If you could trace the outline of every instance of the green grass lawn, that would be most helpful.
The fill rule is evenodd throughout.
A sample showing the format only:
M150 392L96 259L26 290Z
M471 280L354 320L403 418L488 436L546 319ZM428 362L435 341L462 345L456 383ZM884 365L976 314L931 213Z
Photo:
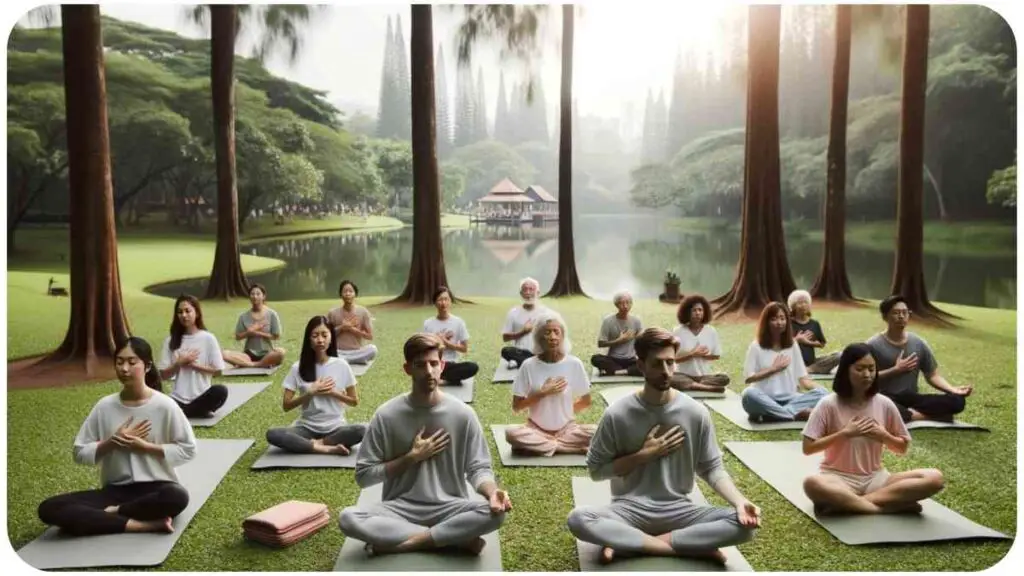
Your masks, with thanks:
M1016 476L1015 311L949 306L944 308L968 318L958 330L920 329L935 350L944 372L953 383L971 381L977 385L962 419L988 426L993 432L917 431L908 457L886 456L886 465L894 471L917 467L938 467L946 473L947 488L935 499L966 517L1012 535L1016 525ZM294 547L279 552L242 540L240 525L245 517L290 498L326 503L334 513L356 501L358 490L351 470L294 470L255 472L248 468L266 448L265 430L294 420L280 410L282 370L273 377L273 385L212 429L196 429L199 438L252 438L256 440L201 509L160 569L173 571L224 570L330 571L344 539L335 523ZM763 509L764 524L754 541L739 547L757 571L886 571L981 570L996 564L1011 548L1008 542L968 542L891 546L847 546L837 541L726 452L726 464L741 490ZM95 486L97 470L72 463L71 442L96 400L119 389L116 381L63 388L8 392L8 528L13 547L21 547L45 529L35 516L38 503L53 494ZM582 468L504 468L494 459L499 482L510 491L515 507L500 532L505 571L578 571L579 563L565 520L572 507L571 477L586 475ZM122 282L133 331L156 345L165 337L171 317L172 300L146 295L141 286L170 279L206 275L212 261L212 242L174 240L173 249L155 240L125 239L120 248ZM54 264L34 272L8 272L8 359L44 351L58 344L67 325L67 302L41 295ZM513 299L475 298L475 304L458 306L454 312L465 319L472 334L471 358L481 365L473 406L484 425L520 421L511 412L510 386L489 383L498 362L501 323ZM376 406L408 389L409 383L401 368L401 345L433 309L372 309L380 356L370 373L359 379L361 404L348 413L352 421L367 421ZM594 353L600 317L613 310L610 303L573 299L548 302L567 317L575 354L586 361ZM881 327L873 307L860 310L820 310L818 314L832 343L864 340ZM305 320L337 304L332 300L269 303L282 315L289 364L296 359ZM754 333L751 324L724 324L718 327L724 345L720 367L738 379L743 354ZM225 346L236 347L229 334L245 301L203 304L207 326ZM718 440L799 440L799 431L748 434L716 415ZM674 308L652 301L639 301L634 309L648 325L674 326ZM276 261L245 256L242 263L249 271L277 265ZM599 397L581 420L596 423L605 407ZM715 503L724 503L706 487L704 491Z

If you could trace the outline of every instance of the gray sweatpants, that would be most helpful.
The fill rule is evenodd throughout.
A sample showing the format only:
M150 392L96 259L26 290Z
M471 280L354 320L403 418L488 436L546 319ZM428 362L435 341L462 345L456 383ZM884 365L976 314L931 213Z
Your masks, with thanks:
M361 442L367 428L366 424L344 424L326 434L319 434L299 425L282 428L274 428L267 431L266 436L267 442L288 452L297 453L313 453L312 439L323 439L326 445L344 445L347 449Z
M505 513L492 514L487 502L475 499L458 499L442 503L428 504L397 499L362 508L357 506L345 508L339 516L339 526L344 536L355 538L374 546L391 548L428 529L437 548L462 544L499 529L505 518Z
M377 357L378 349L374 344L368 344L358 349L352 350L337 350L338 357L345 359L350 364L366 364Z
M568 526L573 535L582 541L616 550L638 553L643 551L644 535L655 536L671 532L671 546L678 553L706 551L734 545L751 540L755 530L741 525L734 509L707 505L698 506L687 500L647 507L630 501L620 500L604 506L585 506L574 509L568 517Z

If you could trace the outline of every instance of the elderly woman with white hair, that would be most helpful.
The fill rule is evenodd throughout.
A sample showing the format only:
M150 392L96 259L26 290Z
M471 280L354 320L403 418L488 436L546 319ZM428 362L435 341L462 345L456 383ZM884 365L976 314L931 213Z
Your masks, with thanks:
M548 311L538 318L533 338L535 356L525 361L519 369L512 386L513 399L512 408L517 413L528 410L527 424L506 428L506 439L516 453L540 456L551 456L557 453L585 454L596 429L595 425L577 424L575 415L591 406L590 383L584 365L580 359L569 354L571 347L565 322L556 312Z
M618 313L608 315L603 319L598 336L598 348L608 348L608 354L596 354L591 357L591 364L598 369L602 375L625 374L632 376L641 376L633 343L636 338L643 330L642 323L638 317L629 314L633 303L631 294L625 289L613 295L613 301Z
M548 309L536 302L539 291L539 284L535 279L528 277L521 280L519 293L522 300L522 304L511 309L508 313L502 331L503 342L511 342L511 344L502 348L500 352L501 356L508 364L508 368L515 368L522 365L526 360L534 355L530 336L534 328L536 318Z
M802 358L809 374L829 374L839 363L841 352L834 352L817 359L815 349L824 347L827 342L820 324L817 320L811 318L812 299L808 291L802 290L795 290L789 295L787 303L791 316L792 331L794 335L794 340L798 343Z

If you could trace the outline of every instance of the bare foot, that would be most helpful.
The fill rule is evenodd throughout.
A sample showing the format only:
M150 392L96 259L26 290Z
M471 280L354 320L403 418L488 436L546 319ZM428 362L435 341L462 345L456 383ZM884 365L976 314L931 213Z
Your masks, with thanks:
M803 409L794 415L794 420L799 421L807 421L811 413L811 409Z
M477 538L468 542L459 545L458 548L464 552L473 555L479 555L487 544L482 537L477 537Z
M104 509L105 512L111 514L118 514L119 508L119 506L115 505L111 505L113 506L109 506Z
M688 557L706 559L723 565L726 564L726 556L721 550L717 549L712 550L687 552L679 555Z
M332 445L326 445L322 439L315 439L311 441L313 451L317 453L325 454L350 455L350 450L342 444Z
M163 519L158 520L142 521L130 519L126 522L125 532L137 532L142 533L146 532L161 533L170 533L174 532L172 518L168 517Z
M601 551L599 558L599 563L606 565L612 563L615 558L615 552L612 548L608 547L603 547Z

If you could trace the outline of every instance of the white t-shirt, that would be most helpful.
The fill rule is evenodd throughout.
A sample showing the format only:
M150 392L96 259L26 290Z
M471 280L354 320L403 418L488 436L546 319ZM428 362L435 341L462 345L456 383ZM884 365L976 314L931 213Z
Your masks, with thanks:
M794 341L791 347L777 352L773 350L762 348L755 339L748 348L744 365L744 378L747 378L755 373L771 367L777 355L782 354L790 357L790 363L786 369L767 378L751 384L770 396L775 397L798 392L798 379L808 376L797 342Z
M503 333L516 333L523 329L528 322L534 322L543 313L548 309L536 302L531 310L527 310L520 305L511 309L508 314L502 330ZM511 345L522 350L533 351L533 332L530 332L511 342Z
M193 334L186 334L182 337L181 346L174 352L181 352L191 349L198 350L199 354L194 363L223 371L226 367L217 338L211 333L205 330L200 330ZM186 405L208 390L211 385L212 375L197 371L188 366L181 366L174 378L174 385L170 396ZM158 368L162 370L169 368L174 362L174 354L170 349L170 335L164 341L161 359Z
M313 396L302 409L301 418L295 423L317 433L326 434L346 423L344 414L346 405L338 399L323 395ZM342 391L357 384L353 371L347 361L341 358L329 357L326 363L316 365L316 379L331 377L335 380L334 390ZM299 362L295 362L283 382L284 389L305 394L315 382L304 382L299 375Z
M711 325L703 325L699 333L695 336L688 326L679 324L673 332L674 336L680 341L680 353L688 352L701 345L707 347L711 356L721 356L721 347L717 331ZM711 361L703 358L693 358L685 362L677 363L676 372L692 376L703 376L714 373Z
M423 331L434 334L438 334L448 331L452 331L453 337L449 339L457 344L461 345L468 341L470 337L468 330L464 321L460 318L450 314L446 320L440 320L435 316L425 320L423 326ZM447 362L457 361L459 357L459 353L455 350L446 348L443 352L442 359Z
M512 387L513 396L527 397L532 393L539 392L547 379L561 377L565 378L568 384L565 390L559 395L547 396L529 408L529 419L543 429L549 431L557 431L575 419L573 404L575 398L590 393L590 382L584 364L575 356L568 355L556 363L543 362L537 357L530 358L523 362L516 374Z

